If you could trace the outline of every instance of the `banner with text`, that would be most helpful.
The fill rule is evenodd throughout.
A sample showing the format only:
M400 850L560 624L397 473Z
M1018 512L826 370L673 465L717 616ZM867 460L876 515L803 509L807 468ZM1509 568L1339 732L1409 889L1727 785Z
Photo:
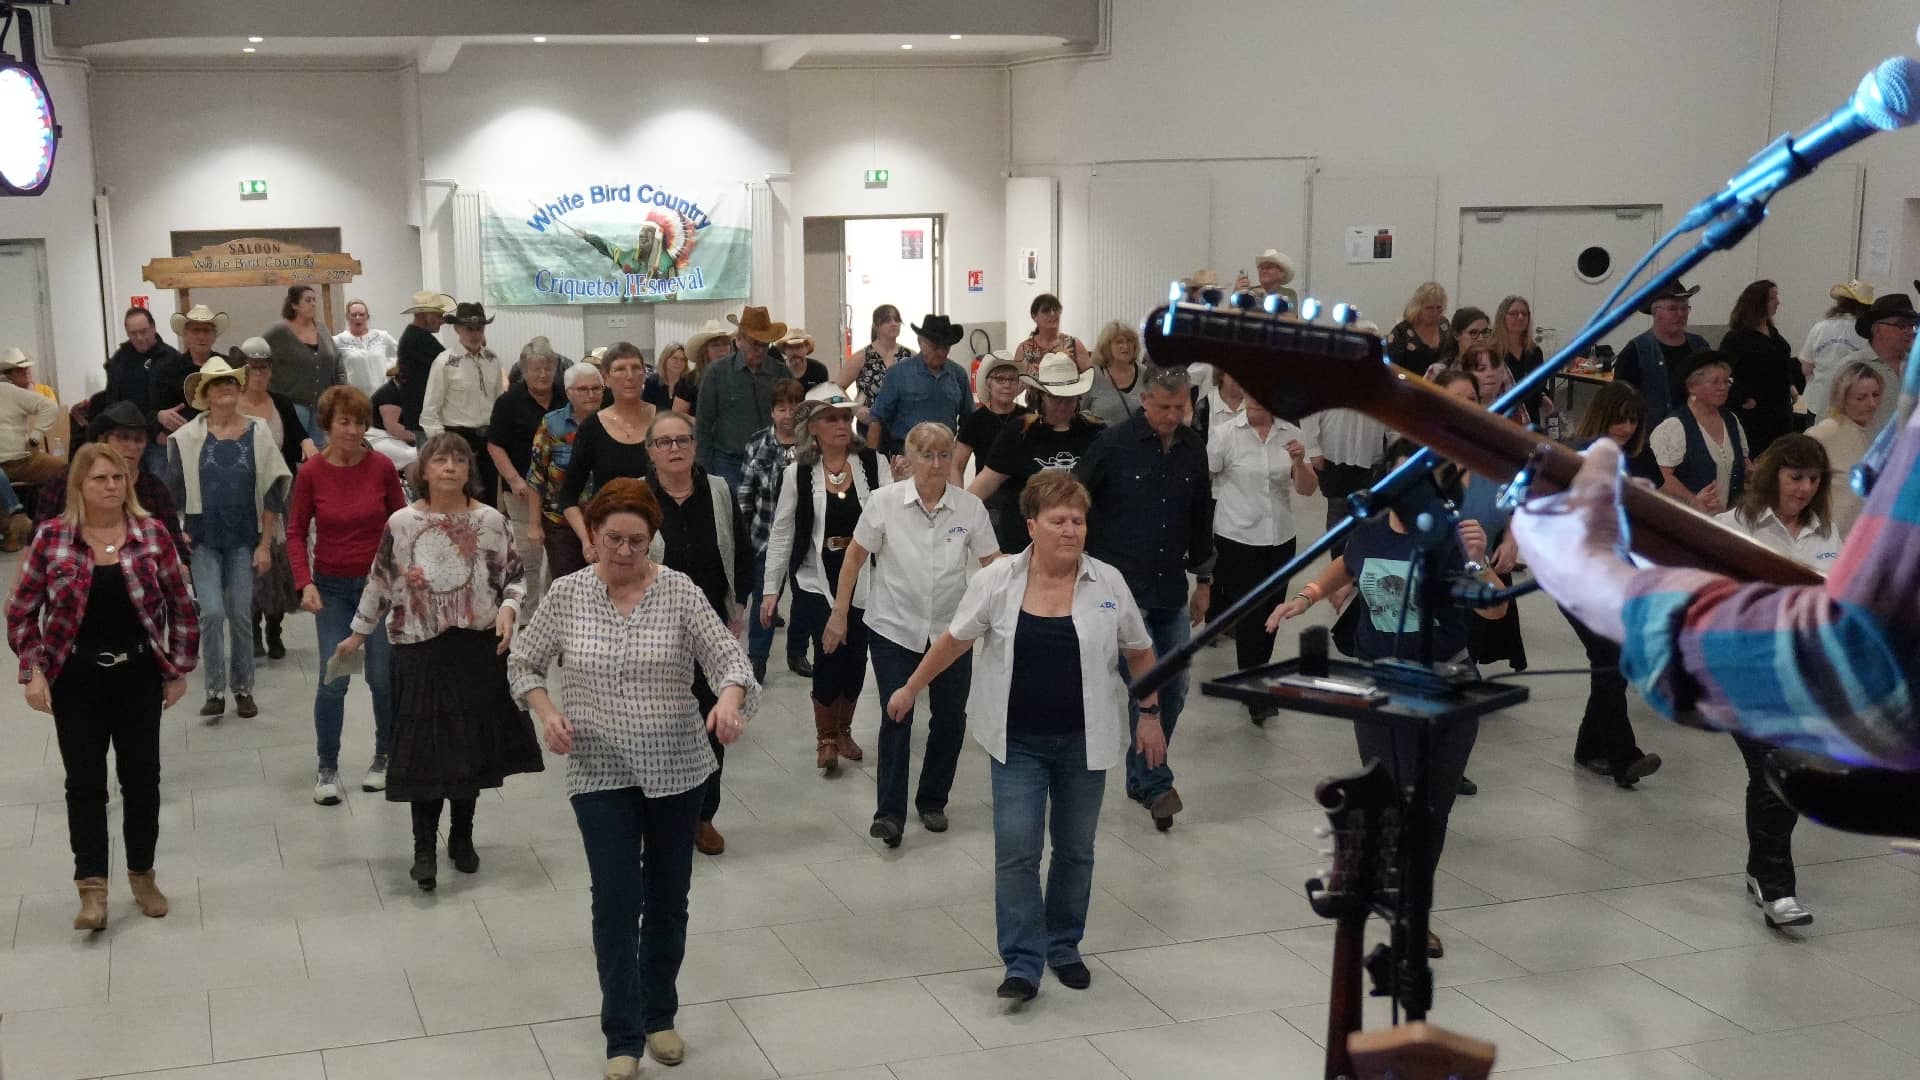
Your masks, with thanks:
M671 300L708 301L748 298L751 280L750 207L742 185L691 191L669 182L647 179L626 183L561 187L541 192L490 188L483 203L481 244L486 301L493 306L626 303Z

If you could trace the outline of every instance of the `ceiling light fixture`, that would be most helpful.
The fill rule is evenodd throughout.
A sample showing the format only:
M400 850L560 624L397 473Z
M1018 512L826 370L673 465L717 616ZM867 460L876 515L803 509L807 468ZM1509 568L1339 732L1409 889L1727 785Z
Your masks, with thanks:
M949 34L949 40L959 41L963 39L963 35L955 33L957 34Z
M264 43L264 38L260 36L250 36L248 39L249 43L256 44Z
M49 185L61 130L56 121L52 101L38 70L34 34L28 11L10 7L5 23L0 23L0 49L4 49L5 30L17 21L19 28L19 58L0 50L0 191L0 196L32 196L42 194Z
M711 37L704 35L694 37L695 43L705 44L711 42Z
M545 36L537 36L532 36L532 41L535 43L546 43L549 39Z
M257 48L250 46L245 46L242 51L246 54L253 54L257 52Z
M904 43L899 47L903 50L912 50L914 47L914 45L910 43Z

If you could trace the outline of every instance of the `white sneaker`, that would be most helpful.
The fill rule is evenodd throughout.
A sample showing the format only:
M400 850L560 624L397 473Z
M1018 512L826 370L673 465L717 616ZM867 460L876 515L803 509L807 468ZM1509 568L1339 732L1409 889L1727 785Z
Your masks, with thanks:
M381 792L387 788L388 755L382 754L375 754L362 785L363 792Z
M337 770L326 769L317 773L313 797L315 803L324 806L338 805L341 801L341 796Z
M1792 895L1769 901L1762 900L1756 880L1750 874L1746 879L1747 888L1751 898L1757 907L1761 908L1764 920L1769 927L1776 928L1811 924L1814 916Z

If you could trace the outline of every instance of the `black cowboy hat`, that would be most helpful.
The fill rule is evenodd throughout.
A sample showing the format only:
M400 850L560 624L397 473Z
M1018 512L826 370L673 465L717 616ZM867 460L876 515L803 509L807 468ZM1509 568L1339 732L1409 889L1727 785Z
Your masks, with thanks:
M1653 304L1662 300L1672 299L1689 300L1700 292L1700 286L1686 287L1679 281L1674 281L1641 304L1637 310L1641 315L1650 315Z
M1862 338L1871 338L1873 324L1889 318L1903 317L1910 319L1920 319L1920 312L1916 312L1912 299L1905 293L1893 293L1878 296L1865 312L1856 317L1855 324L1856 334ZM1916 289L1920 289L1920 281L1915 281Z
M930 314L923 319L922 323L911 327L915 334L943 347L950 347L960 341L965 334L962 325L952 323L946 315Z
M447 317L446 322L470 328L478 328L491 324L494 320L486 315L483 304L478 302L459 302L452 314Z
M89 419L86 430L87 440L94 442L104 441L111 432L118 430L137 430L152 438L153 423L139 407L131 401L117 401Z

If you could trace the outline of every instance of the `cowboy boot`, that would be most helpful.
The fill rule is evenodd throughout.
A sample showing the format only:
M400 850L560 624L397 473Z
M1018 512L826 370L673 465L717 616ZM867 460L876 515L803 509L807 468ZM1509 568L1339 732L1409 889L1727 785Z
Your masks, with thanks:
M287 657L287 650L284 644L282 635L284 615L266 615L265 626L266 654L268 659L277 660Z
M816 767L829 775L837 770L839 755L837 733L838 726L837 706L825 705L814 699L812 703L815 717L817 752Z
M835 705L836 719L836 742L839 755L850 761L859 762L864 759L863 749L855 743L851 734L852 717L857 703L852 699L844 699Z
M143 915L152 918L165 917L169 911L169 903L166 897L157 887L154 871L150 869L144 872L128 871L128 880L136 905Z
M440 813L440 800L415 800L412 804L413 841L414 859L409 875L421 892L433 892L437 885L437 829Z
M105 929L108 914L107 903L108 879L103 876L76 880L76 886L82 905L72 924L75 930L98 931Z
M447 843L447 852L457 871L468 874L476 873L479 868L480 862L473 840L474 811L476 805L474 800L451 800L452 814Z

